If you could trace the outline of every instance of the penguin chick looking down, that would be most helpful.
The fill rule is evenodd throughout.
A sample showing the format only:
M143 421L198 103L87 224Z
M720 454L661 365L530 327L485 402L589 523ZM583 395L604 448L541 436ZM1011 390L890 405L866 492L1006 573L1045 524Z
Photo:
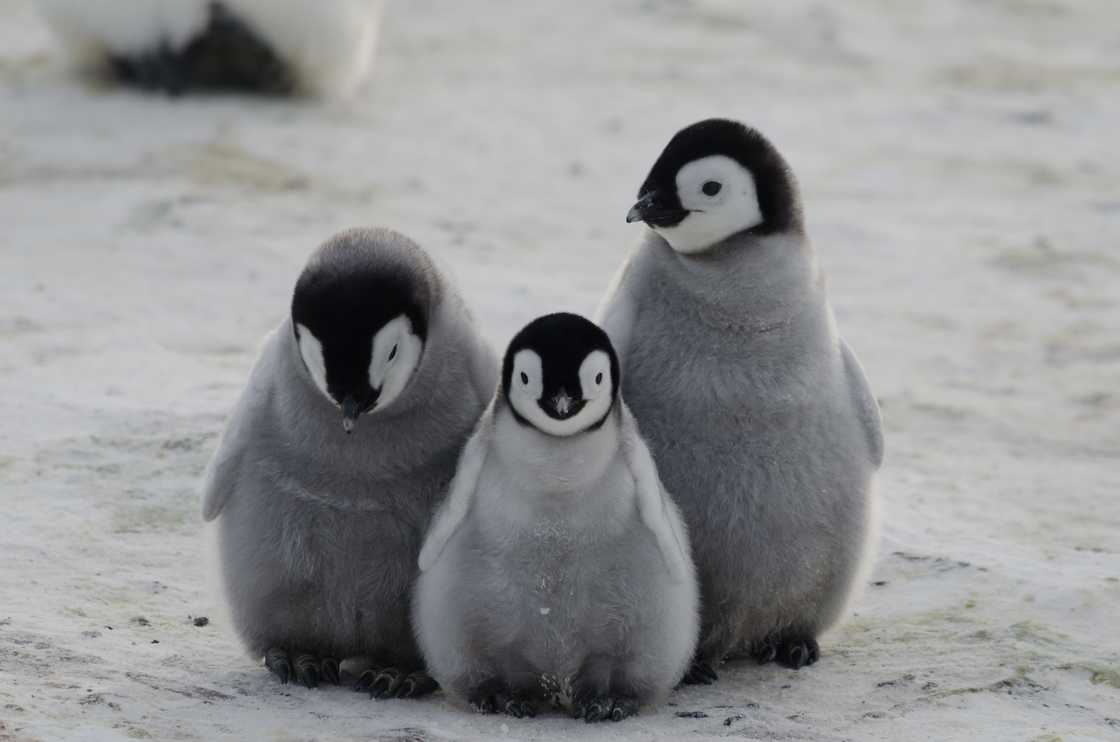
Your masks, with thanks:
M651 228L622 268L598 316L618 350L625 373L623 393L642 428L666 487L675 495L688 524L700 581L703 612L698 657L686 680L705 683L715 679L714 666L726 658L748 655L798 668L818 660L818 636L838 621L862 582L875 541L876 503L871 481L883 458L883 444L878 407L855 355L840 337L812 247L805 234L796 182L782 155L761 133L734 121L711 119L687 127L673 137L649 172L627 217Z
M350 247L352 243L324 252L311 261L296 283L291 309L293 328L303 362L317 389L340 410L344 431L351 433L360 415L389 407L404 389L420 361L427 330L428 285L416 282L405 270L387 270L385 265L369 260L368 252Z
M676 507L662 487L651 457L619 395L619 364L606 333L586 319L572 314L552 314L533 321L514 337L504 357L501 388L464 451L447 501L436 515L419 558L421 570L414 607L417 633L430 670L447 692L481 711L533 716L541 699L567 695L572 714L587 721L620 720L636 713L641 703L661 701L685 672L694 649L698 620L697 589L686 533Z
M420 543L433 510L445 496L459 453L497 384L497 360L478 336L462 301L425 252L401 234L382 229L346 231L332 238L313 255L296 284L290 318L268 336L205 475L203 517L216 522L221 571L234 626L252 657L261 658L282 683L292 679L311 687L321 680L339 681L339 661L350 660L364 670L357 687L379 697L418 695L436 688L423 666L410 621L410 601Z

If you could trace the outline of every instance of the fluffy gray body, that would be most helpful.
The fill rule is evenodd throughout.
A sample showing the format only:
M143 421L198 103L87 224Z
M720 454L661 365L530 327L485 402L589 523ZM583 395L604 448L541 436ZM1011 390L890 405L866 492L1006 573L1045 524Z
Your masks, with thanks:
M681 255L652 230L626 263L603 309L601 323L613 339L623 367L623 393L641 426L667 489L673 493L687 521L700 582L703 614L698 658L712 664L781 636L814 638L840 618L866 564L876 520L871 478L883 458L878 409L855 357L839 337L810 244L801 234L735 235L699 255Z
M416 590L415 623L430 671L451 694L466 700L482 684L499 677L514 694L603 696L609 692L637 698L641 702L658 702L680 679L694 651L698 621L697 589L682 520L670 499L658 500L658 509L681 548L679 573L674 576L653 532L640 517L634 474L623 447L643 443L619 423L625 412L619 403L600 428L566 438L552 437L517 422L501 398L484 418L464 457L478 456L481 466L469 510L435 562L422 574ZM649 461L655 489L661 487Z
M420 250L382 231L370 258L410 269L416 280L430 282L433 307L425 351L407 387L388 407L363 417L350 436L343 432L338 408L317 390L301 358L289 319L268 336L207 473L203 517L218 520L222 577L235 628L254 658L275 647L341 659L360 657L399 667L419 668L421 660L410 624L410 596L416 573L416 558L432 511L444 496L461 449L496 386L497 361L476 334L463 305Z

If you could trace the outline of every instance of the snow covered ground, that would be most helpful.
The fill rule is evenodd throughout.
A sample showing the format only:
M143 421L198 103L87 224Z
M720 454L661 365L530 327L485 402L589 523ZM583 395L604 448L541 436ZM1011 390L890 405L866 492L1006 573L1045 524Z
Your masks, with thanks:
M1120 6L1111 0L1019 0L750 4L716 0L520 3L407 0L389 4L376 72L354 102L322 105L226 98L173 100L87 86L61 73L51 39L25 0L0 4L0 691L0 739L508 739L1071 740L1120 740L1120 156ZM472 716L443 700L373 702L343 689L282 688L241 653L205 588L198 478L261 337L284 316L294 278L310 250L340 227L386 224L408 232L452 266L496 348L536 313L562 308L590 313L638 231L623 218L649 165L676 128L712 114L740 118L761 127L786 152L803 184L809 225L826 270L841 329L864 363L883 408L889 450L880 489L886 515L880 557L853 620L825 640L820 664L802 672L745 665L724 668L719 685L679 691L668 706L619 725L592 728L554 715L530 721Z

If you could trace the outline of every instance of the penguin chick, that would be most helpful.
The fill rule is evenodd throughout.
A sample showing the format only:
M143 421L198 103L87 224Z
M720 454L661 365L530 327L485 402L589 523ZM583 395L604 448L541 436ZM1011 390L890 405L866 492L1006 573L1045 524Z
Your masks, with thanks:
M619 720L635 714L641 704L659 702L680 679L694 650L698 621L697 589L686 532L676 506L662 487L654 463L619 393L619 363L606 333L586 319L573 314L552 314L533 321L516 335L505 354L501 388L464 450L449 497L436 515L421 553L413 620L429 669L448 693L479 711L534 716L541 700L566 696L572 714L588 721Z
M383 0L146 0L140 3L133 0L38 0L41 12L61 40L72 62L80 69L113 77L125 84L175 95L194 90L235 90L273 94L344 96L353 92L368 73L377 39Z
M817 661L819 635L838 621L863 578L875 540L876 504L871 481L883 458L879 410L855 355L839 336L812 247L805 234L796 182L783 157L762 134L734 121L712 119L689 126L674 136L653 166L626 221L644 221L650 229L619 274L599 314L626 371L623 393L644 431L666 487L675 494L690 529L704 607L698 657L686 680L710 683L716 676L713 667L729 656L749 654L796 668Z
M251 656L261 658L283 683L292 678L310 687L324 679L339 682L339 661L350 659L366 668L357 687L379 697L419 695L436 687L424 670L410 623L410 599L421 541L434 507L444 498L461 449L497 385L497 360L479 337L461 300L427 255L408 238L386 229L355 229L334 236L313 255L295 285L290 317L268 336L204 477L203 519L216 520L221 571L235 629Z

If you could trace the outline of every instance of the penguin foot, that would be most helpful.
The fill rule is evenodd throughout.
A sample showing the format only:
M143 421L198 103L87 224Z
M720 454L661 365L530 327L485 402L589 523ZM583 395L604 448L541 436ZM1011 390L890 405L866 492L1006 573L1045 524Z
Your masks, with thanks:
M818 642L813 637L798 637L791 636L768 638L757 643L753 649L752 653L761 665L773 661L781 665L795 670L812 665L819 659L820 654Z
M333 658L320 658L310 653L298 652L290 653L282 648L274 647L265 652L265 665L279 679L282 685L294 680L308 688L316 688L321 680L338 685L340 677L339 662Z
M715 682L720 678L711 665L705 660L696 659L690 666L681 681L682 684L693 685L701 684L705 685L709 685Z
M279 680L283 684L287 684L293 675L292 666L289 659L288 654L285 650L275 647L268 650L265 654L265 665Z
M303 653L295 656L294 664L295 680L309 689L318 687L320 676L320 664L318 658L309 654Z
M470 708L477 713L484 714L493 714L505 710L506 701L510 698L505 683L497 678L492 678L481 683L469 692L467 696L467 701Z
M370 698L383 699L394 698L406 679L406 675L400 669L393 667L375 667L365 671L359 678L354 685L355 692L369 692Z
M414 698L430 694L439 688L438 682L429 674L425 671L419 670L408 674L401 683L396 693L396 698Z
M336 658L327 657L321 659L320 666L320 675L325 681L338 686L341 682L340 662Z
M518 718L534 718L537 713L537 707L534 701L525 697L519 696L515 694L509 696L499 695L497 700L500 705L500 710L506 714Z
M629 696L596 696L576 700L572 707L572 717L576 719L582 718L588 723L607 721L617 722L637 714L640 704L636 698Z

